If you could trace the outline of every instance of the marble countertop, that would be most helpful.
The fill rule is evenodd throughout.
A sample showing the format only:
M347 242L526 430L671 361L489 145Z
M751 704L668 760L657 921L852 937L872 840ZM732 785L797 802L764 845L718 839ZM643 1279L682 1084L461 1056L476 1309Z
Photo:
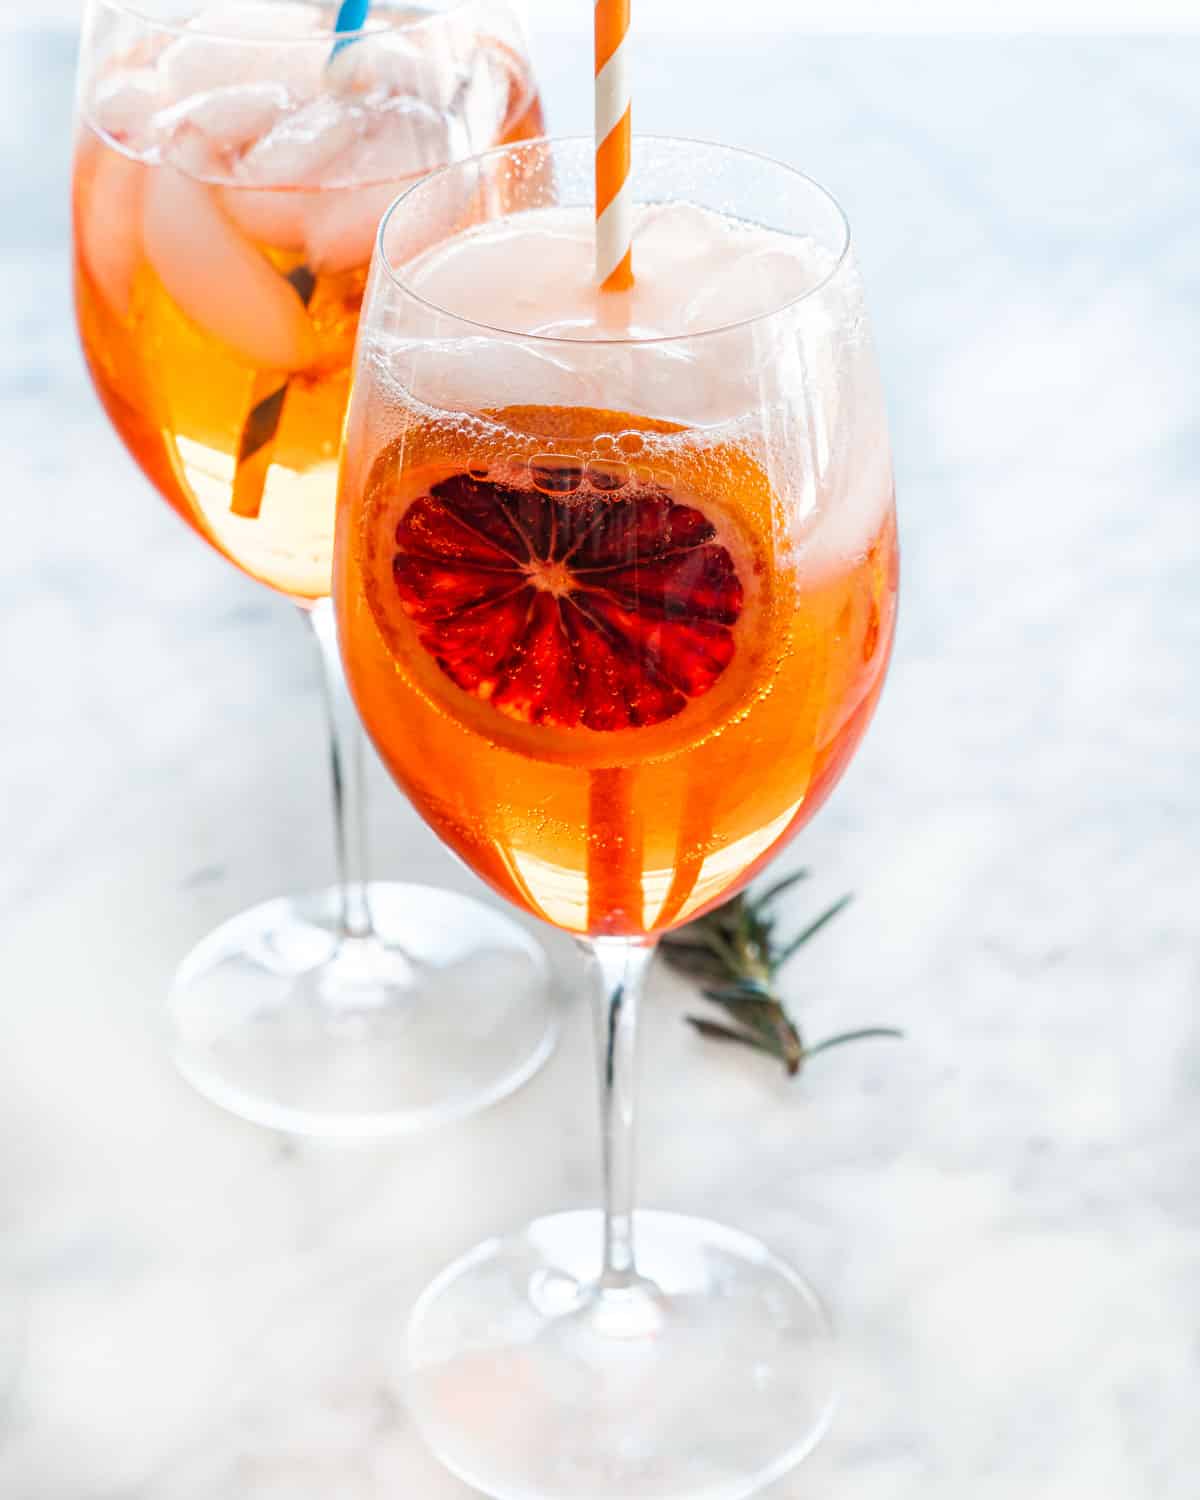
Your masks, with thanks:
M841 1415L817 1455L773 1492L782 1500L1193 1500L1200 1446L1195 1419L1200 1318L1200 710L1200 545L1195 356L1200 289L1198 41L729 38L721 43L643 37L636 83L638 128L724 138L794 160L835 188L856 227L890 394L904 545L902 620L893 674L872 732L841 788L793 852L817 871L793 915L851 889L858 899L796 966L791 989L812 1035L865 1022L904 1025L909 1040L833 1051L789 1084L766 1062L703 1045L679 1021L684 989L658 973L647 1020L642 1183L645 1203L716 1216L767 1237L829 1295L850 1356ZM91 396L75 345L66 289L66 163L74 38L54 28L9 34L0 53L0 428L8 499L0 575L3 705L0 826L0 1330L16 1366L0 1418L0 1495L11 1500L451 1500L468 1494L423 1455L387 1375L410 1298L453 1253L542 1210L592 1203L598 1186L586 1014L573 1006L559 1055L525 1091L481 1117L410 1144L350 1151L293 1143L221 1115L175 1078L159 1034L167 976L190 942L244 904L327 879L331 857L315 667L293 615L193 542L133 470ZM371 820L379 870L475 889L379 776ZM570 43L556 37L540 57L552 124L586 130L591 102ZM569 945L549 939L564 987L578 979Z

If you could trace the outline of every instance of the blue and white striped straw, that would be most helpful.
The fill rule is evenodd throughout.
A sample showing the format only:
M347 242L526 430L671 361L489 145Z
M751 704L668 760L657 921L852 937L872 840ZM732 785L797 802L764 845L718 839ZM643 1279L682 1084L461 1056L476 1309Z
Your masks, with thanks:
M344 0L339 8L335 24L335 30L338 34L357 32L365 25L370 7L370 0ZM331 57L336 57L343 49L351 44L354 38L349 36L345 36L335 43Z

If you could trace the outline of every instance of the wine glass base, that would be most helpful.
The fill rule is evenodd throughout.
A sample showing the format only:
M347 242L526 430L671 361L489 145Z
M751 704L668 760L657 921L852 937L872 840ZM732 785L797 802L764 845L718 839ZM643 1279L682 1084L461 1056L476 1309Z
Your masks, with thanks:
M517 1236L483 1244L446 1270L421 1297L410 1318L405 1379L410 1409L429 1446L447 1468L467 1483L500 1500L737 1500L771 1483L806 1456L828 1428L835 1404L834 1340L823 1306L806 1282L753 1238L710 1222L662 1213L636 1215L637 1262L644 1281L615 1317L595 1287L603 1222L598 1212L573 1212L539 1219Z
M474 900L446 890L394 883L373 883L368 891L375 932L367 939L338 940L339 893L333 889L267 902L229 920L195 947L177 971L169 1001L174 1061L185 1078L207 1098L247 1120L289 1132L327 1138L366 1139L414 1133L481 1109L515 1090L533 1075L552 1051L558 1026L546 962L535 942L506 917Z

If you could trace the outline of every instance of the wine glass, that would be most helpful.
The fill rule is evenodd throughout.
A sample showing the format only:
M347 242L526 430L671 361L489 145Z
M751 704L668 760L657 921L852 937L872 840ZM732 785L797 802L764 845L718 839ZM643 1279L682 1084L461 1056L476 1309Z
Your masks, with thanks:
M543 957L527 935L500 913L453 892L367 880L362 739L337 658L330 585L337 461L357 319L379 216L398 190L431 169L489 145L538 135L542 118L520 27L505 0L463 0L438 6L377 3L365 27L335 34L335 7L298 0L228 0L202 8L182 0L88 0L82 33L73 193L76 309L85 356L107 414L142 470L193 531L250 576L297 604L319 650L330 725L338 882L328 890L269 901L230 920L201 942L177 971L170 999L176 1062L197 1089L238 1114L279 1128L322 1135L365 1136L408 1131L478 1108L519 1085L546 1057L555 1031Z
M518 144L445 169L402 195L383 222L362 320L340 487L334 582L343 663L366 727L396 779L439 835L512 903L577 936L593 959L605 1209L555 1214L467 1253L424 1292L410 1319L407 1352L409 1403L431 1447L467 1483L508 1500L654 1497L723 1500L751 1493L798 1461L819 1438L833 1410L832 1337L819 1300L801 1277L750 1236L695 1218L634 1210L635 1031L641 987L658 935L712 906L749 879L812 816L855 750L881 690L893 634L898 567L893 489L883 401L847 221L821 187L780 163L721 146L645 137L633 143L633 290L603 293L592 284L593 148L589 140Z

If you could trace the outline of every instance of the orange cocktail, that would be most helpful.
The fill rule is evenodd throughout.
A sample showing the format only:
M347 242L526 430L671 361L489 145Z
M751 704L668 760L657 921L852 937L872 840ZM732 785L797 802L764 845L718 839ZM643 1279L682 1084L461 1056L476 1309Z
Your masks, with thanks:
M504 34L504 7L465 8L457 31L413 25L413 7L375 6L376 30L335 56L318 40L329 23L328 6L260 3L217 8L222 26L235 21L245 35L216 40L202 12L191 31L154 33L110 58L85 85L74 173L75 285L80 330L88 364L109 417L145 473L188 524L246 572L301 602L328 594L338 450L356 328L378 217L401 187L458 155L540 134L543 118L526 60ZM485 15L496 24L496 36L469 29Z
M567 931L596 934L644 933L682 923L757 868L820 805L863 733L883 680L894 623L897 556L890 497L879 496L880 524L858 555L808 573L779 544L770 519L780 504L760 463L744 447L662 421L586 408L528 407L486 411L468 432L457 421L402 414L403 433L367 459L341 560L343 645L361 714L394 776L441 837L506 897Z
M622 935L659 932L694 915L760 866L815 810L856 746L883 682L894 622L897 558L890 474L875 432L854 465L821 477L778 450L770 408L759 414L757 335L745 329L719 336L709 364L691 351L686 323L732 321L764 295L754 278L770 273L785 294L823 276L827 261L815 248L668 204L641 216L639 283L616 310L589 286L590 229L577 213L552 207L478 224L418 258L407 274L423 308L392 291L391 323L402 331L406 315L429 322L428 341L367 339L363 414L348 432L338 573L343 652L362 717L394 775L437 832L505 897L572 933ZM486 320L499 301L530 331L490 350L464 319ZM609 401L654 391L657 411L611 409ZM810 357L825 356L831 313L822 308ZM656 349L653 329L683 329ZM605 405L566 403L574 390Z

